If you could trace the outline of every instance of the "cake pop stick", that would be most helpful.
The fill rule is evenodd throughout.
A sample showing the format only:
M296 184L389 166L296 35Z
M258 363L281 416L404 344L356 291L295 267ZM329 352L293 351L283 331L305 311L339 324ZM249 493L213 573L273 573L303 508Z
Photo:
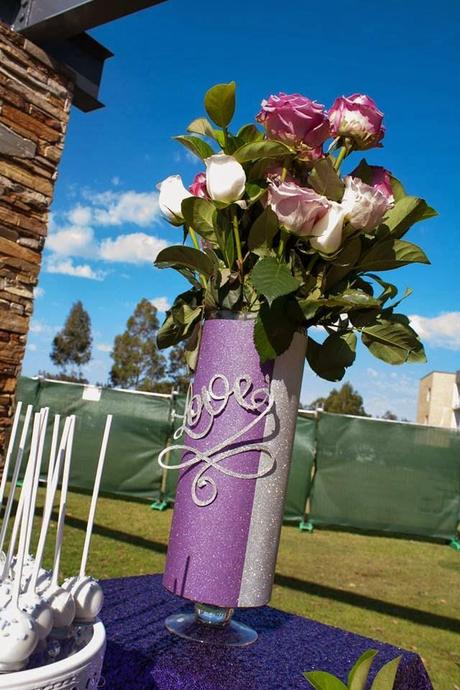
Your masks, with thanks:
M30 557L30 549L36 505L41 466L49 412L49 408L44 408L39 411L40 418L38 436L36 461L29 506L26 539L26 558Z
M33 408L33 405L28 405L23 426L18 449L12 477L10 489L4 513L2 525L0 532L0 551L3 550L4 543L13 504L15 490L23 456Z
M77 622L89 623L95 620L103 606L103 592L98 582L93 578L86 575L86 569L98 498L108 442L112 419L112 415L108 415L106 421L101 448L99 456L89 513L79 575L66 579L62 586L74 596L76 611L75 618Z
M6 486L10 462L13 451L17 430L19 423L22 406L22 402L18 402L16 408L7 451L3 468L3 472L0 487L0 511L3 505L4 494Z
M14 519L13 526L8 549L3 567L3 571L1 575L0 580L5 580L8 576L12 562L16 546L18 536L21 525L22 516L26 497L25 482L23 482L18 503L17 511ZM35 457L38 440L38 432L40 421L40 415L36 412L34 419L28 460L26 472ZM19 452L22 458L24 449L27 432L24 427L21 439ZM9 508L8 503L12 502L14 494L14 490L12 486L6 509L11 511L11 505ZM18 463L17 467L15 467L14 486L16 483L20 465L22 463ZM30 415L27 421L27 426L30 419Z
M53 433L53 441L50 459L50 470L48 474L48 481L47 494L43 517L32 577L30 583L30 589L36 590L47 537L60 475L62 464L68 441L70 426L70 418L66 418L63 431L58 450L56 455L57 436L54 432L58 428L59 418L56 425L56 418Z
M39 592L49 603L53 611L54 627L58 629L66 629L72 622L75 616L75 606L73 595L58 585L59 568L62 545L64 526L68 485L70 473L70 467L75 421L75 416L66 419L63 435L65 439L64 445L59 448L65 449L64 466L61 489L61 496L52 576L50 581L38 586ZM60 472L60 463L58 458L54 472L54 478L57 484ZM50 509L50 504L46 507Z
M29 516L28 504L25 502L24 517L21 521L21 525L15 575L13 583L11 601L8 607L1 612L0 619L0 671L5 672L18 670L24 667L39 641L39 637L35 622L29 614L21 610L19 606L19 598L21 586L22 572L26 548L27 529ZM36 451L39 422L36 415L33 431L32 445L35 451L30 454L22 489L22 494L28 498L30 496L37 457Z

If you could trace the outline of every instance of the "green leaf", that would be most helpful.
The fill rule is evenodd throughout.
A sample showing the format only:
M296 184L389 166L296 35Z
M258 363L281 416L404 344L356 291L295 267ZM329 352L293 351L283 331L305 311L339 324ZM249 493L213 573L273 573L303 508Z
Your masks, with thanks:
M259 295L264 295L270 304L278 297L289 294L297 290L300 285L292 275L287 265L272 257L264 257L257 262L251 273L252 282Z
M210 118L220 127L225 128L229 125L233 117L235 109L235 97L236 83L233 81L229 83L218 84L208 90L205 95L205 108Z
M373 274L367 274L367 277L369 277L379 284L383 289L381 293L378 297L379 302L383 305L389 299L393 299L397 295L398 291L396 286L381 279L380 276Z
M356 345L357 339L354 333L345 333L340 335L336 333L329 335L321 345L308 336L306 357L309 364L313 371L322 378L331 381L338 381L342 379L345 374L346 369L353 364L356 356Z
M359 164L353 171L353 176L359 179L366 184L372 185L373 177L373 172L372 167L368 165L366 159L361 159Z
M245 191L251 205L257 201L267 192L267 188L259 185L255 183L248 182L245 186Z
M157 333L157 344L160 349L164 349L175 345L187 337L187 328L183 325L175 321L171 313L168 312L164 322Z
M378 323L374 325L363 327L361 331L363 344L367 347L374 356L390 364L402 364L408 362L417 362L421 363L426 362L426 358L423 346L418 337L417 333L406 323L399 319L401 315L390 315L387 319L380 319Z
M240 129L237 134L237 138L240 142L240 146L246 143L263 140L264 134L253 124L247 124Z
M348 676L348 690L365 690L366 683L373 660L377 654L377 650L370 649L363 653L354 664Z
M182 144L190 151L199 158L203 160L211 156L215 153L211 146L200 138L186 135L181 135L173 138L178 141Z
M262 304L257 316L254 328L254 342L262 363L274 359L288 349L294 333L296 329L296 324L289 316L285 298L280 298L274 301L272 305Z
M399 656L384 665L378 672L375 677L370 690L393 690L398 668L402 657Z
M322 671L304 672L304 677L308 680L315 690L347 690L346 685L338 678L327 672Z
M278 220L277 216L271 208L267 206L261 214L256 219L249 232L248 241L248 246L250 250L253 250L264 245L268 248L271 248L274 236L278 230Z
M408 241L397 239L386 239L386 240L376 243L361 258L356 270L389 270L403 266L412 263L418 263L429 264L430 262L426 255L420 247Z
M196 271L203 275L208 276L212 275L214 268L214 263L206 253L192 247L181 245L166 247L158 254L154 264L159 268L178 267L185 267Z
M406 192L401 182L397 178L390 174L390 182L392 189L393 194L395 201L399 201L401 199L406 196Z
M343 199L344 185L334 167L331 159L328 157L320 160L314 165L313 169L308 178L311 187L319 194L326 196L328 199L339 202Z
M241 163L269 158L279 158L288 156L291 152L289 148L280 142L266 140L247 143L234 152L234 157Z
M393 208L388 211L381 227L388 229L392 237L400 238L417 222L436 216L437 212L432 208L422 199L412 196L404 196L397 201Z
M188 125L187 130L192 133L198 134L209 137L215 139L215 131L212 126L210 122L205 118L197 118Z
M216 216L216 208L212 202L206 199L195 197L188 197L182 201L182 214L186 224L194 229L202 237L216 241L214 228Z

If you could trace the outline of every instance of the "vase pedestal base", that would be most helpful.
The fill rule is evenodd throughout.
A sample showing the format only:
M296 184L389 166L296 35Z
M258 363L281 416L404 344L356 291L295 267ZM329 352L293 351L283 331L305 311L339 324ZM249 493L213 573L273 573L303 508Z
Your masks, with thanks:
M245 647L254 643L257 639L258 635L256 631L249 627L232 619L234 609L217 607L204 604L195 604L195 611L189 614L181 613L169 616L165 621L165 625L169 632L183 638L205 644L233 647Z

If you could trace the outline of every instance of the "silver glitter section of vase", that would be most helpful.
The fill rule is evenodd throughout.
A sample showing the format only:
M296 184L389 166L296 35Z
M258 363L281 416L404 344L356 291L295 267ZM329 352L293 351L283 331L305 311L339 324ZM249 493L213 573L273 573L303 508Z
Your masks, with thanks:
M290 348L275 360L271 389L275 401L275 413L267 417L263 438L273 437L269 443L270 451L276 462L275 471L256 482L256 486L238 604L242 607L252 607L266 604L270 599L282 521L295 428L306 349L306 337L296 332Z

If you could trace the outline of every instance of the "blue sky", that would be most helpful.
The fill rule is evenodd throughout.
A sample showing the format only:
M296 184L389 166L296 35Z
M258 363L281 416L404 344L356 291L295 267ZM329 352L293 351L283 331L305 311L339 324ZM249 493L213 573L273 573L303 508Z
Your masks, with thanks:
M235 80L238 87L235 126L254 119L262 98L280 91L299 92L329 106L337 95L367 92L385 113L386 135L383 148L368 152L368 162L385 166L403 181L409 192L428 199L441 216L414 227L408 238L424 247L433 266L412 266L387 275L403 289L410 285L415 293L402 305L424 336L429 364L389 367L360 348L357 361L347 378L362 392L367 410L380 415L387 409L414 420L418 379L429 371L460 369L459 239L458 206L459 53L457 40L460 6L455 0L442 0L434 7L428 0L388 0L384 3L332 0L322 3L232 0L225 11L211 1L170 0L160 5L95 30L92 34L116 54L107 62L101 92L104 109L88 114L73 110L55 195L53 213L23 373L34 376L39 369L53 370L49 357L50 343L74 301L81 298L93 321L94 356L85 373L92 382L106 380L111 361L109 353L114 336L123 330L127 319L141 297L152 299L163 309L184 286L172 271L162 273L151 266L156 251L167 244L181 241L180 234L159 217L155 184L168 175L180 173L187 184L201 167L170 137L184 132L188 122L203 113L202 95L213 83ZM329 391L332 386L306 371L301 397L305 403ZM359 153L343 168L351 170L359 160Z

